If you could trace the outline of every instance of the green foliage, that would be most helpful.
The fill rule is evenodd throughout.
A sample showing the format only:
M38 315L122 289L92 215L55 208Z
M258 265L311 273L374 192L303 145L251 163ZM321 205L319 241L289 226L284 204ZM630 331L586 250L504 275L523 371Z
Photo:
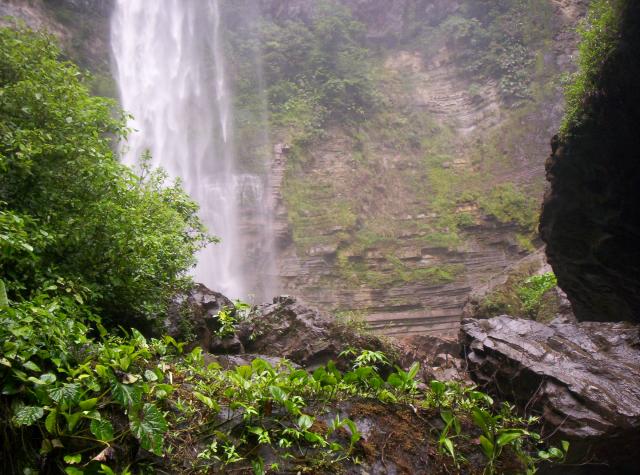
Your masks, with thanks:
M557 286L557 280L555 276L552 272L536 275L529 277L520 285L516 289L516 293L522 303L522 306L525 312L530 316L536 315L540 308L543 295L548 291Z
M308 143L321 135L326 122L352 123L360 121L375 108L378 100L373 84L370 54L364 46L365 26L353 18L349 9L335 0L314 1L314 12L309 18L280 20L267 15L256 16L251 2L230 2L224 6L230 41L237 77L237 93L239 108L250 113L260 106L261 99L255 91L266 87L268 104L274 124L292 130L298 143ZM264 77L257 76L255 66L257 60L264 68Z
M538 220L538 215L536 208L537 204L535 200L521 192L513 184L508 183L497 186L485 197L480 200L480 205L487 214L492 216L502 223L511 223L516 224L530 231L534 231Z
M235 333L237 324L246 319L248 316L252 307L248 304L247 304L238 300L234 302L234 308L229 308L225 307L220 310L217 315L217 319L218 329L214 332L218 337L223 338L227 337Z
M111 322L135 321L140 323L163 312L168 297L190 282L186 272L195 262L194 253L210 241L196 215L197 208L177 184L168 184L163 172L150 170L144 161L141 178L119 163L113 152L113 142L125 135L124 118L113 101L91 96L82 82L82 76L74 65L59 60L60 52L48 36L22 29L0 29L0 209L0 276L5 282L10 300L28 299L52 282L65 281L69 287L85 288L84 296L92 306L100 307Z
M601 69L615 49L619 31L623 1L613 0L597 0L591 3L588 15L579 29L582 40L579 47L579 70L571 78L566 88L566 110L564 119L561 129L561 134L566 135L571 128L578 126L582 123L589 112L584 106L586 100L597 92Z
M125 337L107 337L98 320L71 295L64 298L40 294L37 299L0 310L0 338L2 342L0 415L8 414L10 419L0 421L9 429L4 436L32 441L17 449L7 440L3 440L3 459L15 474L43 463L46 470L78 474L94 473L98 469L110 474L142 467L128 467L126 456L110 467L99 461L103 449L132 437L138 440L141 447L160 456L170 455L171 470L182 473L221 472L249 461L253 467L261 467L266 453L278 467L293 470L318 467L332 470L348 459L356 463L362 437L356 423L333 410L342 401L355 398L383 404L403 405L424 411L439 411L453 432L439 436L450 454L456 454L456 445L474 436L472 432L459 430L456 420L470 420L475 407L482 407L492 418L491 399L473 388L433 381L428 390L420 389L418 382L420 367L416 362L407 370L391 367L389 357L377 350L349 350L339 357L352 369L342 372L332 361L310 373L283 361L275 366L259 358L249 364L226 370L214 362L206 366L201 347L181 357L181 345L169 338L148 340L135 330ZM497 422L493 438L510 447L529 464L539 444L525 421L514 418L511 407ZM522 436L518 443L500 437L517 432ZM90 338L91 326L103 331L104 337ZM502 454L487 455L489 465L501 461ZM197 458L187 456L194 448L199 452ZM545 454L552 458L556 452L549 449ZM466 463L459 456L456 463Z
M416 26L421 31L416 42L422 49L427 60L445 44L453 55L453 59L467 76L477 83L479 79L497 79L500 95L504 102L510 105L517 104L532 97L531 82L535 75L535 52L548 48L547 44L552 38L550 26L553 14L550 4L544 0L530 0L504 1L481 0L470 2L465 2L458 11L436 27Z
M542 460L564 461L569 447L568 442L562 441L562 448L552 447L547 450L534 451L530 448L540 443L540 435L530 429L537 421L537 417L521 418L515 412L515 407L507 403L503 403L498 410L493 410L495 404L492 398L472 387L467 389L455 382L430 381L431 392L424 404L439 407L440 415L445 425L439 434L438 442L440 451L452 458L458 467L468 462L459 450L469 437L469 429L463 430L464 426L470 422L476 427L470 431L479 430L478 439L482 451L487 461L483 473L487 475L502 473L499 461L505 448L512 452L522 465L518 473L532 474L536 472L536 464Z
M516 317L527 318L544 321L555 316L554 308L558 307L555 301L556 297L547 295L547 292L557 286L557 281L554 273L534 274L526 271L515 273L508 278L505 284L492 291L481 300L475 313L478 318L489 318L497 315L506 314Z
M88 336L93 326L106 334L98 319L82 301L84 295L71 292L63 296L55 289L50 289L51 294L39 293L31 300L0 309L0 390L5 397L0 403L0 414L12 414L11 420L0 421L8 430L4 432L4 437L29 433L31 426L39 429L31 445L26 443L18 447L9 440L2 440L2 456L16 474L34 462L38 453L46 457L45 469L63 471L67 464L79 464L83 454L91 456L83 467L88 470L97 463L89 461L114 441L130 433L140 441L142 447L160 455L162 451L162 438L167 429L164 416L158 407L171 386L166 384L170 379L158 360L170 351L171 340L147 340L136 330L127 338L107 337L97 340ZM128 413L129 424L123 425L118 418ZM75 473L85 473L77 467Z

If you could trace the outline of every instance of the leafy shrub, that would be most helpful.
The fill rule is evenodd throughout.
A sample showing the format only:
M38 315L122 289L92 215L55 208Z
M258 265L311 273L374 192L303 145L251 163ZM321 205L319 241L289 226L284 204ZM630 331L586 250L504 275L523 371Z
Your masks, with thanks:
M478 307L474 313L477 318L490 318L497 315L507 314L516 317L535 319L541 321L554 317L556 313L552 310L558 305L554 298L544 296L548 291L557 286L557 279L553 273L535 274L526 271L516 273L507 279L506 283L491 292L480 301ZM550 311L546 312L542 311L544 305L550 305Z
M579 70L568 83L565 93L567 105L565 115L561 129L561 134L566 134L570 128L580 125L588 111L584 110L584 101L598 90L598 81L602 66L610 55L614 52L617 38L619 34L619 28L621 7L626 2L614 0L597 0L590 5L589 13L578 30L582 40L579 47Z
M552 272L543 274L535 275L524 280L524 282L516 288L516 293L519 299L521 300L523 309L529 316L535 316L537 313L540 307L543 295L548 291L557 286L557 280L555 276Z
M113 101L90 96L76 65L58 60L61 53L48 36L23 29L15 30L5 28L0 30L0 209L1 248L0 277L6 282L10 300L29 299L49 282L63 279L88 289L86 296L91 305L104 308L103 314L112 322L135 321L139 323L161 313L168 297L189 282L186 272L195 262L194 253L210 240L196 214L197 208L177 184L168 185L164 173L144 167L143 177L136 176L113 155L113 143L126 135L124 117Z

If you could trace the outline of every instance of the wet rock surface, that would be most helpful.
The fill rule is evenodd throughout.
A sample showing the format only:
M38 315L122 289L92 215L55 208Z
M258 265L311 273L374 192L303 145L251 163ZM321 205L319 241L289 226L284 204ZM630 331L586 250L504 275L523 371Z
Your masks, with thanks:
M377 337L357 334L349 328L337 323L328 315L321 312L290 296L275 297L272 303L257 306L252 312L249 318L239 324L235 335L231 340L238 339L244 352L268 355L279 358L285 358L304 367L311 367L325 364L330 360L337 360L340 353L350 347L394 352L393 345L385 343ZM209 350L213 353L228 353L227 340L219 341L210 340Z
M568 440L572 443L571 456L581 463L587 462L588 471L579 473L632 473L637 464L635 451L640 444L640 327L629 323L554 323L547 325L528 320L500 316L487 320L464 320L460 336L471 377L483 387L495 391L502 397L516 402L527 412L541 415L545 434L559 440Z
M192 341L200 346L206 351L210 351L212 347L218 348L223 345L227 352L238 352L243 350L238 341L231 339L221 342L214 335L220 326L217 315L224 308L230 309L234 308L233 302L222 294L211 290L201 284L197 284L192 290L185 294L176 296L170 305L165 323L164 333L180 341Z

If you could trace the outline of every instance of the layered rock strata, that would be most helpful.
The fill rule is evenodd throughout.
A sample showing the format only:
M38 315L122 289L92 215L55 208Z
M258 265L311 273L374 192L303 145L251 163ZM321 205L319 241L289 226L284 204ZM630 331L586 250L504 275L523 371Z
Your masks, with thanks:
M574 460L588 463L593 471L584 473L626 473L637 465L635 450L640 445L640 388L637 383L640 378L640 327L629 323L607 323L587 322L575 324L557 323L546 325L533 321L501 316L486 320L465 320L461 328L460 337L471 377L483 388L489 389L517 403L528 415L540 415L545 428L544 435L571 442L571 455Z

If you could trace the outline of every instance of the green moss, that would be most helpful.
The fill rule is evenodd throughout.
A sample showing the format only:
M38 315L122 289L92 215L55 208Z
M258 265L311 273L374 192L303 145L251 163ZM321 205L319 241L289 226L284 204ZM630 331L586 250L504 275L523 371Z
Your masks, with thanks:
M505 284L499 286L481 300L474 314L475 318L490 318L497 315L506 314L516 317L533 319L541 321L547 321L556 315L558 308L558 301L550 291L558 285L554 273L536 274L534 268L526 267L516 271L509 276Z
M482 208L488 215L492 216L500 222L505 224L510 223L516 224L525 229L534 230L537 224L538 219L537 204L534 200L519 190L512 183L506 183L496 187L487 195L480 199L479 203Z
M433 285L445 284L455 281L458 276L464 272L464 266L457 264L445 264L437 266L421 267L415 263L402 260L390 253L375 264L375 268L369 265L359 256L354 256L347 250L341 250L338 254L337 260L338 268L342 277L354 285L366 284L374 288L380 288L411 283L423 283Z
M357 216L348 201L334 201L335 190L332 184L322 180L289 176L285 183L285 199L289 221L292 227L294 240L301 250L307 250L312 246L339 242L347 237L346 233L356 225Z

